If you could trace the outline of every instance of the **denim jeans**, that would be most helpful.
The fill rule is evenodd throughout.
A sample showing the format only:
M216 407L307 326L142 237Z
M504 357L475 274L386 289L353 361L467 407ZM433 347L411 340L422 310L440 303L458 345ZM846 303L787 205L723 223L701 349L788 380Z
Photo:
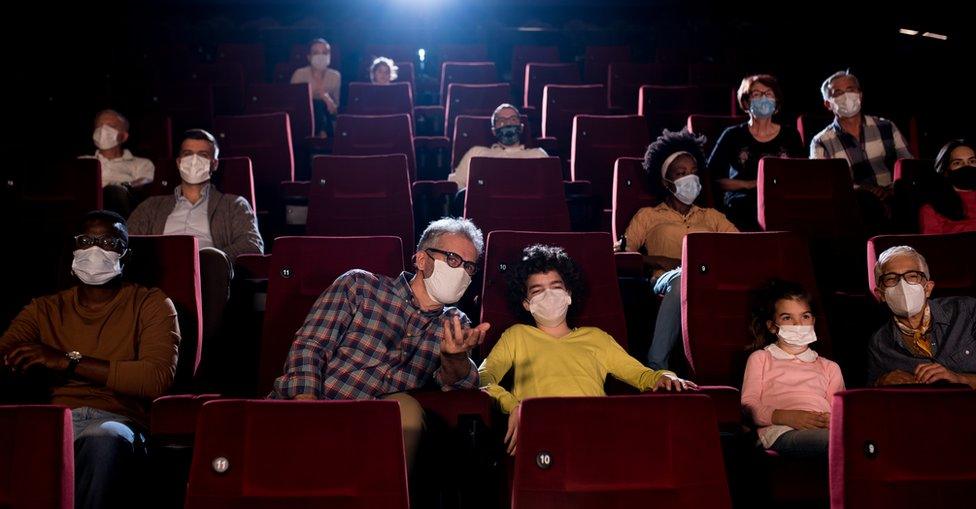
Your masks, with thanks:
M804 430L791 430L778 437L770 448L784 457L818 459L826 460L828 455L829 430L823 428Z
M653 338L648 354L648 366L655 370L668 369L669 358L674 345L681 336L681 304L680 285L681 268L679 267L661 275L657 280L653 288L655 295L663 295L664 297L660 305L655 325Z
M132 500L126 500L126 493L131 489L130 480L136 464L137 455L143 451L143 438L137 427L130 419L113 413L87 407L72 410L75 458L75 509L132 507Z

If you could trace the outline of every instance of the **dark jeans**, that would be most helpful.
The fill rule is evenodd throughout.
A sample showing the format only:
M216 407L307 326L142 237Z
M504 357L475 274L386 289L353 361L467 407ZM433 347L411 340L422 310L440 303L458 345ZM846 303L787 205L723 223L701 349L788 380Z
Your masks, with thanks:
M784 457L811 459L822 459L826 461L828 454L829 430L823 428L804 430L794 430L786 432L775 441L770 448Z
M681 275L681 268L679 267L661 275L654 284L654 295L663 295L664 297L660 305L655 325L653 338L648 354L648 366L655 370L668 369L669 360L672 349L681 336L681 297L680 293Z
M143 437L133 422L127 418L113 413L87 407L72 409L75 457L75 509L121 508L131 506L131 481L138 464L138 458L143 452Z

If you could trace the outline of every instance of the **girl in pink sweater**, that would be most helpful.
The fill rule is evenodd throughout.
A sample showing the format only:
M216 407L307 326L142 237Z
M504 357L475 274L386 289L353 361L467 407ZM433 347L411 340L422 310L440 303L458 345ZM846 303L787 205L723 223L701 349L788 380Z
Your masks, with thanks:
M773 279L759 293L758 305L753 309L752 330L756 338L755 351L748 357L742 388L741 403L759 427L758 434L763 446L784 456L826 459L828 447L828 424L832 396L845 387L838 364L818 355L809 345L816 341L815 318L811 307L812 297L798 284Z

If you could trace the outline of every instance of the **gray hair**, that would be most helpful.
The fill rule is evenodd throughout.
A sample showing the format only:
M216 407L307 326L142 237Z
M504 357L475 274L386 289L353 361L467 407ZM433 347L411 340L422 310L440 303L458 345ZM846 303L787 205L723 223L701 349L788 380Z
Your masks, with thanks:
M98 112L95 116L94 121L96 124L101 117L105 115L112 115L118 118L123 128L124 132L129 132L130 126L129 120L124 116L115 110L111 109L105 109Z
M906 245L902 245L889 248L880 254L874 268L874 276L876 281L879 281L884 272L884 266L895 257L902 256L910 256L915 259L926 278L930 278L929 267L924 257L912 247Z
M478 257L482 254L484 245L482 232L469 220L464 218L457 218L445 217L430 223L421 235L417 248L418 252L434 246L436 242L441 236L449 234L462 235L472 242L476 250Z
M836 80L843 77L847 77L853 80L855 85L859 90L861 87L858 78L852 74L851 74L849 70L845 70L836 72L823 81L821 87L822 99L827 100L830 98L829 91L831 84Z
M520 110L513 105L509 103L503 103L496 108L493 112L491 116L491 123L494 128L496 118L501 111L501 110L509 108L515 110L516 114L521 115Z

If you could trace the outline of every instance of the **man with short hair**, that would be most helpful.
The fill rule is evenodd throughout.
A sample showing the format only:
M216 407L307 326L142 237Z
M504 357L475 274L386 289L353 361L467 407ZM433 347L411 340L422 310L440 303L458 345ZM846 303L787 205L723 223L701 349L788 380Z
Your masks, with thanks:
M138 204L133 191L152 182L154 177L154 164L148 159L136 157L127 149L123 149L123 145L129 138L130 123L124 116L112 109L106 109L97 113L94 120L94 132L92 137L97 149L94 155L80 157L84 159L97 159L100 163L105 208L118 212L124 216L128 216L133 206Z
M514 158L541 158L549 156L542 148L527 148L521 142L521 135L524 129L519 110L510 104L501 104L494 111L491 118L492 126L492 132L498 141L489 147L479 146L473 146L466 152L453 172L448 176L448 180L457 183L460 190L467 187L471 159L475 157Z

